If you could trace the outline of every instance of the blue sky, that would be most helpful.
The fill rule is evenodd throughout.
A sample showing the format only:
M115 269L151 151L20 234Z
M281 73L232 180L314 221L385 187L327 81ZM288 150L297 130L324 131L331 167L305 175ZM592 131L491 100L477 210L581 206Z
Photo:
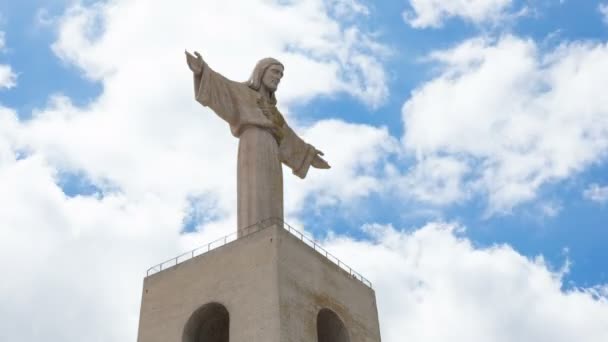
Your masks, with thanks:
M543 255L556 267L564 263L566 259L573 263L571 271L566 277L566 286L585 286L602 284L608 282L608 270L604 261L608 259L607 209L605 204L586 200L581 193L590 183L606 184L608 180L608 170L605 160L599 159L596 164L558 182L545 184L539 192L539 198L531 203L526 203L503 215L496 215L486 218L483 213L483 197L441 209L441 217L464 223L468 228L468 236L479 245L502 243L509 244L527 256ZM300 110L305 114L312 108L313 113L320 116L327 112L349 112L349 120L387 126L392 134L398 136L404 133L399 112L405 98L422 82L426 81L433 75L433 65L419 62L425 55L439 48L448 47L484 32L491 36L514 34L535 40L545 49L549 50L568 41L587 41L606 42L608 27L602 20L598 2L589 1L583 2L566 1L562 3L550 2L529 5L534 14L522 17L507 24L494 26L480 26L455 18L448 19L441 29L420 30L404 25L400 10L404 6L398 2L386 2L373 5L377 12L372 16L371 27L383 33L385 38L397 51L388 62L392 77L390 81L391 96L380 109L352 108L346 99L322 100L309 104ZM388 200L370 214L376 222L394 223L401 226L415 227L424 222L425 218L404 217L402 209L410 210L418 205L413 203L393 203ZM559 203L559 212L549 218L538 211L543 199ZM347 231L351 221L339 220L331 226L344 226ZM521 8L525 3L515 2L513 8ZM369 216L358 220L369 221Z
M140 279L147 266L234 231L236 141L222 121L191 99L191 79L182 57L183 49L201 51L207 62L230 78L244 80L257 60L271 54L286 64L285 78L277 95L281 109L297 132L325 153L332 167L326 174L315 170L303 181L284 171L286 220L308 232L375 283L384 339L434 341L448 336L472 340L559 340L605 341L608 323L608 102L602 92L608 84L608 3L601 1L548 1L474 0L465 5L458 1L407 0L374 2L363 0L249 1L187 1L172 7L160 1L54 1L41 5L36 1L0 2L0 188L5 195L0 195L0 256L24 255L25 272L0 289L0 317L13 323L15 329L0 333L0 339L15 339L20 326L27 330L27 337L48 336L50 340L75 341L78 337L60 329L76 322L87 328L97 327L99 320L115 317L123 322L114 328L100 327L104 341L132 339L136 331ZM480 284L501 284L534 298L548 311L567 303L573 314L595 314L594 321L579 326L574 316L539 315L518 332L497 329L471 334L463 332L468 323L446 314L445 337L416 329L433 324L426 307L448 313L460 302L452 297L437 283L464 280L467 293L478 293ZM56 303L44 296L43 284L67 293L66 313L32 329L14 306L27 307L38 300ZM453 270L468 270L452 276L412 263L412 246L419 246L428 259L454 258ZM410 280L421 279L434 289L428 295L442 300L413 304L405 293L399 301L394 291L417 293ZM497 316L518 317L524 309L496 299ZM63 270L51 275L44 264L53 259ZM538 332L546 324L564 326L552 332ZM468 264L474 254L481 258L479 270ZM104 280L122 275L120 284L104 285ZM390 269L370 265L371 254ZM98 300L91 299L91 288L103 289ZM249 22L261 15L270 19L255 25ZM108 262L121 264L98 273ZM477 310L478 317L488 316L487 308ZM64 285L79 273L79 281ZM17 272L10 265L1 272Z

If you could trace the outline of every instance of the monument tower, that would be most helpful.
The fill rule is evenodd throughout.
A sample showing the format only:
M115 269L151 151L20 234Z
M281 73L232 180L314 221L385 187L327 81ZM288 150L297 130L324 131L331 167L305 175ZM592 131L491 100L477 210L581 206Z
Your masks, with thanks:
M258 62L250 79L245 83L231 81L209 68L200 55L186 53L188 64L193 73L196 100L209 107L229 124L232 132L239 140L237 179L237 232L151 268L144 280L138 337L139 342L381 342L375 296L370 282L304 235L283 222L283 198L282 163L290 167L295 175L304 178L310 168L327 169L330 165L321 157L323 153L304 141L289 127L276 107L275 93L284 71L283 65L275 59L267 58Z

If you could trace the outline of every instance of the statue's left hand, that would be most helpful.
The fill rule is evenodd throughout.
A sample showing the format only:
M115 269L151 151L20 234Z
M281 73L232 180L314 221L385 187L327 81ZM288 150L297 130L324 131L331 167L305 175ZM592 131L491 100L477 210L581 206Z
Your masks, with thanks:
M191 54L187 51L185 51L186 56L188 65L191 70L195 75L199 75L202 73L204 65L204 61L202 57L199 53L195 51L193 56L192 54Z
M325 155L322 151L316 150L316 154L313 159L311 163L312 166L319 169L328 169L331 167L330 166L327 161L322 158L321 156Z

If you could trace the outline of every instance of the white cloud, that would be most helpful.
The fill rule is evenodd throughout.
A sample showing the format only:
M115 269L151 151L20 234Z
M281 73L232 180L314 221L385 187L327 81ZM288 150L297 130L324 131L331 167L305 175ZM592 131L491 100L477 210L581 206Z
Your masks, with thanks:
M346 26L328 16L325 3L313 0L284 5L264 1L180 2L180 6L162 1L124 1L73 7L64 17L47 22L58 24L59 39L52 48L66 62L79 66L87 77L102 84L103 93L88 105L78 108L67 97L56 95L27 121L19 121L14 111L0 107L0 204L0 226L0 259L0 273L7 275L0 284L0 320L5 323L0 340L101 341L135 340L142 276L149 265L234 230L236 139L231 137L227 126L208 110L200 107L192 98L191 79L183 59L183 48L198 49L212 66L234 79L246 79L257 58L275 54L288 68L278 97L287 114L292 103L346 91L372 106L382 102L387 93L380 57L387 50L358 28ZM390 240L390 230L378 234L376 245L361 245L364 250L390 257L375 271L360 260L361 271L376 280L386 341L402 341L397 331L405 325L414 335L425 333L415 325L432 320L435 305L443 304L461 308L476 296L457 287L454 291L468 295L449 303L447 283L459 285L471 277L471 256L490 252L464 248L459 240L426 227L416 236L427 237L421 244L430 245L426 260L449 264L437 246L456 247L464 253L446 253L450 261L459 256L469 256L458 268L403 277L404 265L417 265L418 256L401 257L412 250ZM331 173L314 170L304 182L286 173L287 209L293 213L312 191L318 202L328 204L355 199L387 187L378 179L395 172L387 161L388 155L401 153L387 129L325 119L297 130L325 153L333 168ZM430 166L445 165L434 177L444 183L445 200L467 196L461 178L471 166L458 158L441 159L432 153L425 154ZM181 235L182 223L192 210L189 198L213 197L218 218L201 225L196 233ZM586 293L562 294L558 288L545 297L539 292L529 292L535 303L546 304L543 298L586 310L594 319L604 317L604 309L588 299ZM83 174L104 193L68 198L57 184L61 172ZM499 279L520 283L537 274L531 271L524 277L509 273L492 282L492 269L504 270L502 258L490 258L472 271L488 271L476 289L490 283L500 294ZM429 307L410 306L410 278L431 282L440 296L427 302ZM574 311L570 321L560 327L567 333L571 325L588 329L573 336L585 339L584 332L595 333L594 320L580 322ZM543 275L544 268L511 252L511 258ZM446 326L462 337L462 329L455 324ZM511 312L527 312L516 305ZM300 127L292 114L289 121ZM255 25L244 26L256 17ZM419 311L402 310L411 307Z
M436 205L445 205L453 203L457 201L465 201L469 196L469 192L462 180L465 175L470 172L470 168L466 162L462 161L457 158L444 156L428 156L417 161L411 170L401 177L397 177L392 180L403 195L425 202Z
M5 50L6 44L6 37L5 32L1 31L0 32L0 52L3 52Z
M17 76L12 69L11 66L7 65L0 64L0 88L2 88L9 89L15 87L16 85Z
M542 185L569 177L593 163L603 160L608 150L608 100L602 93L608 85L608 46L598 43L567 43L547 53L539 52L534 42L506 35L496 41L484 39L471 39L449 50L434 52L430 58L440 64L441 68L438 76L414 90L410 99L403 105L403 118L406 132L403 138L404 147L420 160L439 157L451 157L465 165L463 173L452 173L453 179L450 184L463 184L468 191L488 195L489 213L509 211L518 204L534 199L538 190Z
M44 337L51 341L78 341L82 339L112 341L133 340L138 319L139 293L142 276L152 261L173 255L187 247L187 243L177 236L182 213L178 202L171 202L152 196L140 199L134 199L122 194L108 195L101 199L94 196L67 198L57 186L54 177L55 170L39 155L33 155L25 159L11 161L4 158L0 169L0 203L11 203L0 207L0 256L6 260L0 267L5 276L0 287L0 318L7 323L0 334L2 340L34 340Z
M605 24L608 24L608 3L600 3L598 6L598 10L602 16L602 19Z
M588 188L586 188L583 192L583 196L588 199L592 201L600 203L604 203L608 201L608 184L607 186L603 186L596 184L590 184Z
M327 2L331 7L332 12L334 13L336 17L343 18L351 18L357 15L364 15L366 16L370 14L369 8L356 0L328 0Z
M477 24L481 23L496 22L507 17L514 1L510 0L454 0L450 1L436 0L410 0L411 10L407 10L403 14L404 19L413 27L418 28L427 28L431 27L436 28L441 27L446 20L452 17L460 17L466 20Z
M366 228L373 237L373 241L354 241L339 236L328 241L326 247L338 256L349 256L342 260L371 280L377 296L383 341L487 341L502 342L519 341L523 342L544 341L566 342L575 341L600 342L608 339L608 301L601 287L563 291L563 277L568 268L568 263L561 269L553 272L540 256L533 260L526 258L507 246L501 245L484 248L475 248L469 240L460 236L461 227L452 224L431 223L409 233L398 231L389 226L371 225Z
M16 85L17 76L12 69L10 65L0 64L0 89L4 88L5 89L9 89L15 87ZM3 53L6 49L6 45L5 32L0 31L0 53Z
M558 216L562 210L563 209L562 204L556 201L547 201L542 203L541 203L539 208L541 213L544 217L553 218Z
M142 278L148 265L235 230L236 176L235 171L237 142L223 121L193 100L191 74L185 63L184 48L200 50L212 67L235 80L246 80L257 60L272 54L286 64L286 74L277 97L291 124L326 154L334 169L323 177L321 171L312 170L304 182L312 187L293 187L286 200L288 212L298 211L289 205L322 190L313 184L326 184L322 197L344 202L377 190L376 170L385 153L398 144L382 129L327 119L303 128L290 110L291 104L345 92L372 106L380 104L387 95L381 58L388 50L365 31L331 18L326 2L312 0L283 5L266 1L181 2L178 6L169 2L133 0L72 7L64 16L46 21L47 25L56 24L59 37L52 50L66 63L76 65L86 77L102 85L102 95L80 108L60 93L51 97L45 107L34 111L30 120L20 121L14 111L0 107L0 204L0 224L0 259L19 261L0 263L0 273L7 275L0 284L0 318L8 327L0 332L0 340L45 340L65 342L87 340L120 341L135 340ZM89 196L68 197L57 184L64 173L83 176L101 191ZM213 221L200 223L195 233L181 234L183 221L205 203L191 198L212 198ZM355 192L347 184L362 184ZM296 181L286 170L285 178ZM332 141L339 132L340 141Z
M314 170L307 177L305 181L291 177L287 177L285 186L286 198L286 207L289 212L297 212L303 209L308 196L314 193L314 200L317 205L334 205L365 197L371 193L379 193L387 190L383 180L390 176L385 169L388 156L398 152L400 148L398 141L391 136L386 128L378 128L361 124L353 124L338 120L322 120L307 129L303 134L307 139L318 143L318 148L324 152L329 160L332 168L327 172L321 172Z
M234 177L225 178L233 172L237 141L230 134L226 125L209 110L198 105L192 98L191 75L185 64L183 53L184 48L197 49L202 52L209 64L231 78L245 80L258 59L267 55L277 56L286 66L286 75L278 96L286 114L292 102L301 102L316 96L347 92L372 105L380 103L386 95L384 72L377 56L386 53L386 48L362 31L352 26L343 26L326 14L328 9L322 1L311 0L295 4L283 5L268 2L228 1L206 4L195 2L173 6L143 1L110 2L89 7L75 6L56 22L60 24L59 39L53 46L54 51L67 62L77 64L90 79L102 82L104 93L86 108L75 108L67 98L59 96L52 98L48 107L35 113L34 119L25 124L21 137L27 148L43 152L58 167L85 172L95 183L116 186L129 193L146 193L151 190L181 198L187 195L211 192L220 193L219 205L229 211L234 200ZM253 14L257 18L274 18L245 25ZM331 4L344 7L349 3L339 1ZM322 142L310 141L322 149L326 149ZM142 13L141 17L133 17L132 13ZM327 154L331 163L334 156Z
M62 20L59 40L53 47L59 56L81 67L91 79L109 79L120 66L130 66L131 70L120 70L121 73L146 73L163 66L182 78L184 73L182 56L184 48L199 49L210 64L230 78L246 80L256 61L270 54L278 58L286 65L288 73L281 90L281 101L288 102L292 99L339 92L349 92L372 106L380 104L387 95L384 72L377 56L386 53L386 48L374 42L371 36L353 25L343 26L328 15L328 10L340 4L345 8L360 8L344 2L313 0L283 4L265 1L243 1L235 0L204 4L193 2L170 8L141 1L133 0L89 7L74 6ZM133 17L123 13L173 14L156 17L156 22L148 23L142 18L143 24L136 29L132 26ZM137 50L141 55L118 52ZM254 16L265 20L250 21ZM313 70L316 77L309 77Z

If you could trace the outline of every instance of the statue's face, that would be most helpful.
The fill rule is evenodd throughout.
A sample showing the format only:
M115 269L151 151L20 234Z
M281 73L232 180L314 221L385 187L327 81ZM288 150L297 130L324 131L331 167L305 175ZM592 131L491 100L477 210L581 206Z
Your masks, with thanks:
M274 64L266 69L262 78L262 82L264 86L268 89L273 92L277 90L280 81L283 76L283 67L280 65Z

